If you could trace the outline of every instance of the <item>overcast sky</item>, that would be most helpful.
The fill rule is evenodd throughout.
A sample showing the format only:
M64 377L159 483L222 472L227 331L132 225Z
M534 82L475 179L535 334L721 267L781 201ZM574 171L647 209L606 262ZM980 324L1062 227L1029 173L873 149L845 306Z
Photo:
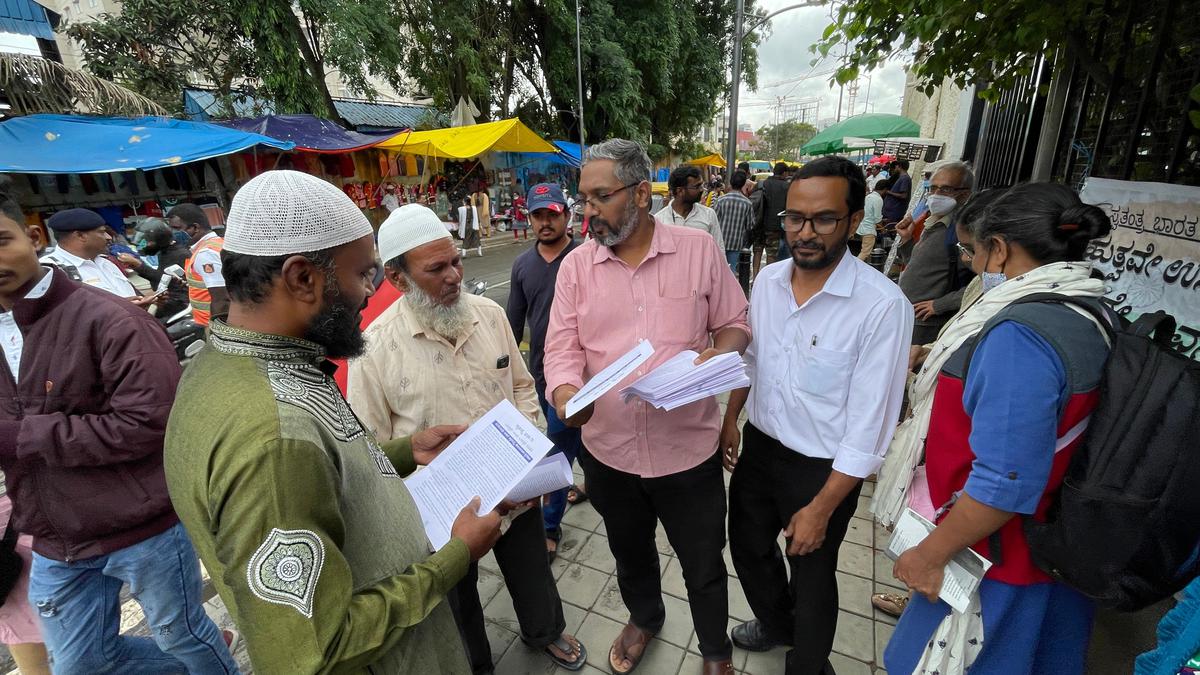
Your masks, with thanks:
M771 36L759 46L759 90L751 93L743 84L740 95L739 123L749 123L756 131L760 126L775 122L775 110L772 106L779 97L787 97L790 103L798 103L805 99L819 98L819 119L835 118L837 114L839 89L828 84L836 61L832 56L814 67L810 63L817 55L810 52L808 47L817 41L830 21L827 6L791 10L771 19ZM868 76L860 76L858 94L854 112L885 112L899 114L904 87L904 63L896 60L870 73L868 98ZM770 12L795 4L798 0L759 0L759 4ZM848 95L843 99L843 117L847 115Z

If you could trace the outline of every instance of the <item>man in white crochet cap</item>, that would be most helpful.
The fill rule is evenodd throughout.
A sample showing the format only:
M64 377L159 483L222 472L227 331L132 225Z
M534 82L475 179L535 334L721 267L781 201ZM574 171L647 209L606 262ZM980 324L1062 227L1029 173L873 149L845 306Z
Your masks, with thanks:
M357 416L381 440L404 437L430 425L469 425L505 398L533 422L537 421L539 406L532 377L525 364L503 309L488 298L462 293L463 268L460 254L440 219L426 206L412 204L399 207L380 226L378 247L387 280L405 294L381 314L366 331L367 352L350 363L347 395ZM496 558L502 573L527 647L541 651L563 668L578 670L585 664L586 651L576 638L566 634L563 611L545 548L541 507L536 505L512 519L510 527L495 545ZM474 674L491 673L493 666L477 584L479 571L474 563L455 591L455 616L465 639Z
M190 365L178 392L166 434L166 467L170 497L232 617L244 634L253 668L260 673L362 672L467 674L470 668L445 596L499 537L499 514L475 515L477 500L460 513L447 545L433 552L402 477L431 460L463 428L433 427L380 443L356 419L333 382L328 357L353 356L363 349L357 315L371 293L375 267L372 229L357 207L336 187L316 177L294 171L269 171L249 181L235 196L230 210L222 260L231 306L227 320L212 319L209 344Z

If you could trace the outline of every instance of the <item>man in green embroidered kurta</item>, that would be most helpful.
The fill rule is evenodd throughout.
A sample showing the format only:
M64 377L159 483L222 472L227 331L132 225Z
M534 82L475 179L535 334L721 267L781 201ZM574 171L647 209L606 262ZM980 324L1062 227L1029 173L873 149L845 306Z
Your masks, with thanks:
M169 421L165 455L170 496L221 596L247 642L251 662L260 674L338 672L467 674L471 671L444 595L498 538L499 515L476 516L472 504L460 514L448 545L433 553L402 477L433 458L463 427L435 427L380 446L356 419L331 378L328 357L356 355L363 347L356 314L373 291L373 243L369 223L337 188L314 177L284 170L261 174L240 190L231 207L223 263L232 304L228 322L213 320L208 347L187 368Z

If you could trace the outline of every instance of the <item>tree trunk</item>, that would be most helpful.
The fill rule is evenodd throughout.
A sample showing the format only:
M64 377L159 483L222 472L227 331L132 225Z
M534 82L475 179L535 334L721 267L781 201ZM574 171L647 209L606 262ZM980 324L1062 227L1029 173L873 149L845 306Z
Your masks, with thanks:
M289 7L285 14L285 28L299 49L311 79L312 83L320 97L324 107L324 116L340 123L344 122L337 110L326 83L324 67L308 40L299 18Z

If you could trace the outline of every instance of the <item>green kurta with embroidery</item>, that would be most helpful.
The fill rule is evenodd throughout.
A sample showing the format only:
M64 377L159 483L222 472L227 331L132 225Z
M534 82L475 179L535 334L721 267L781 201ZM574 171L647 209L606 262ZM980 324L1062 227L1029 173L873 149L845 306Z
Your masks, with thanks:
M209 344L185 370L168 427L164 454L170 497L218 591L244 637L254 669L264 675L338 672L465 674L471 672L445 595L467 572L470 552L459 539L432 553L416 507L401 479L415 468L408 438L379 445L357 420L330 377L322 370L324 350L309 341L239 330L214 319Z

